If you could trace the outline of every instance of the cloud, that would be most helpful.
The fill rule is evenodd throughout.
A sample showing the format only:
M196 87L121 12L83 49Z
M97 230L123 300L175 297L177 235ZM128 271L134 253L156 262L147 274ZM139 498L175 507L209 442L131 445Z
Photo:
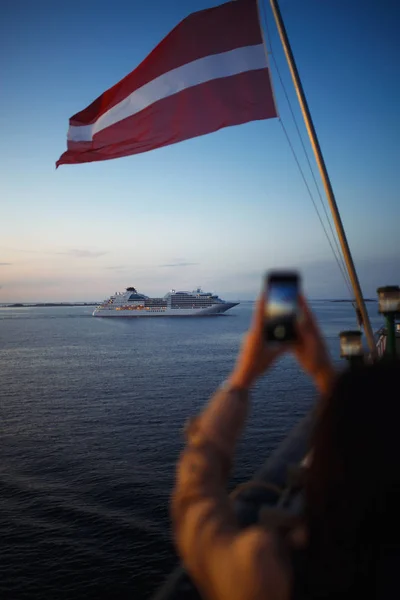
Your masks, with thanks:
M195 262L190 262L180 261L182 262L178 262L167 264L163 264L158 266L163 268L167 267L181 267L196 266L200 264Z
M119 265L120 266L116 265L118 266L111 266L103 267L107 270L117 270L115 271L121 270L125 270L129 268L127 266Z
M107 251L93 251L84 249L74 248L68 250L55 252L56 251L44 250L24 249L14 248L10 248L0 247L9 251L20 252L30 254L62 255L66 255L71 256L78 258L96 258L104 255L108 253ZM0 263L0 265L9 265L12 263Z
M9 266L13 264L9 262L0 262L0 266Z
M105 251L93 251L82 249L70 249L70 250L62 252L57 252L54 254L72 256L76 258L96 258L104 255L108 253Z

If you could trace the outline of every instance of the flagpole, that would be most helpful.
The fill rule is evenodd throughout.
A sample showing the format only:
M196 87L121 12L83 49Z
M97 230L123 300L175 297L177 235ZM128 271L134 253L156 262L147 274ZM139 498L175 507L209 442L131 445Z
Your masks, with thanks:
M373 332L354 263L333 190L312 119L290 44L277 0L270 0L272 10L288 64L303 117L317 164L327 197L342 250L357 304L360 311L369 348L373 357L377 356L376 346Z

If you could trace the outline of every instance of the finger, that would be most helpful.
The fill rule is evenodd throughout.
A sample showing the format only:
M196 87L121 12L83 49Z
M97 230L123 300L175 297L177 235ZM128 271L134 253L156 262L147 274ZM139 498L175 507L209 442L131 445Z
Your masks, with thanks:
M303 295L299 295L299 306L301 310L301 314L302 318L298 322L298 326L302 333L312 333L321 337L320 331L314 316L306 300Z
M292 348L295 355L299 356L316 341L322 338L321 337L319 330L306 300L303 295L299 295L298 304L299 302L299 316L295 325L297 334L297 338Z
M266 294L264 290L263 290L257 299L253 317L251 329L260 333L262 332L264 324L265 314Z

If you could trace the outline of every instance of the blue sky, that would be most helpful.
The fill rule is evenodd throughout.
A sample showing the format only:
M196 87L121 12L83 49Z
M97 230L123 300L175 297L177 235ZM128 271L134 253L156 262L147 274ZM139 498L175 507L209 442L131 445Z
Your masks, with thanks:
M347 292L277 119L251 123L144 154L111 161L54 168L54 163L65 149L68 118L137 66L153 47L188 13L220 3L213 0L114 0L71 0L67 2L16 0L2 4L0 23L1 89L0 100L1 219L0 224L0 302L46 300L98 300L131 284L148 294L163 294L170 288L203 286L227 298L254 298L264 271L270 268L300 268L306 290L311 297L347 297ZM396 0L322 0L280 0L282 10L365 294L375 295L376 286L399 282L399 207L400 71L398 60L400 49L396 27L400 13ZM273 50L300 123L301 119L270 11L267 5ZM273 80L281 116L298 149L298 145L278 77L273 69Z

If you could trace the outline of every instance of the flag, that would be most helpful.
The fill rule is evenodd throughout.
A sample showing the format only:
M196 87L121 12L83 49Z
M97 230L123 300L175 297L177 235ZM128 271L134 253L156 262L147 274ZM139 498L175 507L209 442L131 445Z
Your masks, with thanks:
M241 124L249 121L272 118L277 115L258 16L256 0L234 0L216 7L191 14L177 25L136 69L96 99L93 103L70 119L67 141L67 151L61 156L56 165L106 160L141 153L215 131L224 127Z

